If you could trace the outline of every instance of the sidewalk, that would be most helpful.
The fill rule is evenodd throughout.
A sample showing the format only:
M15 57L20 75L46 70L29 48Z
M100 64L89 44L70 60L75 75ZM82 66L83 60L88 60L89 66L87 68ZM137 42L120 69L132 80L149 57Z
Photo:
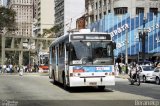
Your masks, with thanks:
M33 73L23 73L24 77L26 75L33 75L38 76L36 75L41 76L48 76L50 74L48 73L40 73L36 72L38 73L35 72ZM19 75L19 73L0 73L0 75Z
M129 75L127 74L118 74L120 75L116 76L116 78L120 78L127 79L129 78Z

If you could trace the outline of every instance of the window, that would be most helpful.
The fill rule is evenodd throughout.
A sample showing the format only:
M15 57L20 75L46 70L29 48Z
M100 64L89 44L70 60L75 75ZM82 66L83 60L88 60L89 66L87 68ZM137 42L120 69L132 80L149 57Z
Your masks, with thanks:
M99 16L100 20L102 18L102 14L100 12Z
M106 6L106 0L103 0L103 6Z
M150 8L150 12L153 13L155 14L153 15L157 15L158 13L158 8Z
M136 14L144 13L144 8L142 7L136 7Z
M52 49L52 56L54 59L55 53L55 45Z
M105 17L106 13L106 12L103 13Z
M114 8L114 12L116 15L121 14L126 14L128 10L128 8L126 7L120 7L118 8Z
M101 0L99 2L99 8L100 8L102 4L101 1Z
M97 9L98 5L96 1L95 9Z
M96 14L96 22L98 20L98 16Z

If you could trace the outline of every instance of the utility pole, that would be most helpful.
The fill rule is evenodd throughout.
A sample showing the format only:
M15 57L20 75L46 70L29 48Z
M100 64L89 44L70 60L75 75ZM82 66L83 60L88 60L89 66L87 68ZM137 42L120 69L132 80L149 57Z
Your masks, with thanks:
M125 58L126 70L126 75L128 72L128 29L127 27L126 34L126 42L125 40L126 44L126 49Z
M128 65L128 29L127 27L126 34L126 47L125 60L125 64Z

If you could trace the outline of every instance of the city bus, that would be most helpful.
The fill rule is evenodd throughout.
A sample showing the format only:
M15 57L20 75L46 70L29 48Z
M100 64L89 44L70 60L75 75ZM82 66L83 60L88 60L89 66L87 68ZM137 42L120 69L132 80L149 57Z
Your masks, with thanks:
M116 44L112 40L112 38L110 34L106 33L95 32L91 32L87 29L83 29L78 32L73 32L58 38L54 41L51 44L49 48L49 78L53 79L53 83L57 83L58 82L63 84L64 88L69 87L95 86L101 89L105 89L105 86L110 85L115 85L114 63L114 49L116 48Z
M45 73L49 71L49 63L48 65L49 61L49 53L45 52L40 52L39 55L39 65L38 69L39 67L39 72L44 72Z

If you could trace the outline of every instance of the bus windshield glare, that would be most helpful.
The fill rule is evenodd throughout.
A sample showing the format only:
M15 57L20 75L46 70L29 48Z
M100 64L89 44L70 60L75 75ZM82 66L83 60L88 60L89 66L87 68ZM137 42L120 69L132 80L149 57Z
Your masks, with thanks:
M112 44L109 40L108 43L106 40L105 42L101 41L96 42L94 41L73 41L75 42L71 42L71 46L70 59L70 64L76 64L91 65L91 64L96 65L109 65L113 63L113 49Z

